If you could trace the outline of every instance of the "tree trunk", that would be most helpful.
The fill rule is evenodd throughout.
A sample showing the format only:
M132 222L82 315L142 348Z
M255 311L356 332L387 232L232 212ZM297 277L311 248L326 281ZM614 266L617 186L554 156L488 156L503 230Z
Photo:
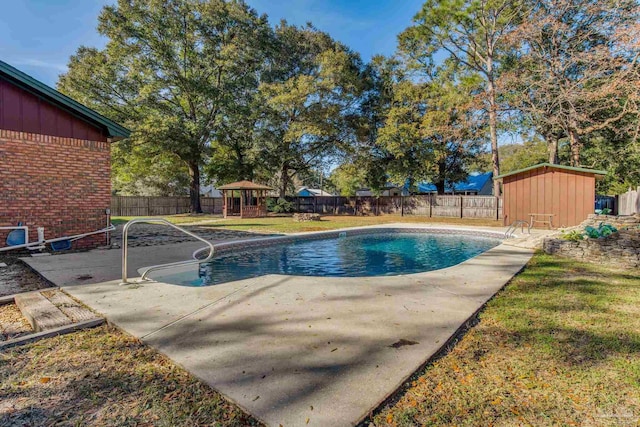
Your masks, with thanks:
M492 158L493 176L494 178L500 175L497 129L498 124L497 111L498 110L497 105L495 89L495 85L492 77L489 77L488 82L489 114L490 139L491 141ZM493 186L493 196L500 197L500 185L498 181L494 179ZM489 69L489 73L491 73L491 69Z
M188 163L188 169L190 180L190 190L189 188L190 196L190 213L202 213L200 201L200 175L199 166L198 162L192 161Z
M285 198L287 189L289 184L289 172L288 174L289 169L287 165L283 165L281 171L281 183L279 193L279 197L281 198Z
M571 155L571 165L575 167L580 166L580 149L581 151L580 141L579 137L576 131L573 128L568 131L569 136Z
M558 137L552 134L546 137L547 142L548 156L548 162L552 164L558 164Z
M446 162L444 161L439 161L438 164L438 176L434 184L435 184L437 192L438 195L442 195L445 194L446 169Z

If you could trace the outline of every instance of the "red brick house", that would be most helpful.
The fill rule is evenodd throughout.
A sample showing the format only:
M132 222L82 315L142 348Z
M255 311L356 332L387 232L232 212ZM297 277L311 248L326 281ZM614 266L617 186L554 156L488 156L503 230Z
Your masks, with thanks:
M130 132L125 128L5 63L0 60L0 226L14 226L21 222L34 231L29 240L35 240L35 227L44 227L46 239L86 233L104 228L109 220L107 210L110 205L110 143L128 137ZM76 241L76 247L93 247L107 243L104 233ZM5 231L0 237L0 247L4 245Z

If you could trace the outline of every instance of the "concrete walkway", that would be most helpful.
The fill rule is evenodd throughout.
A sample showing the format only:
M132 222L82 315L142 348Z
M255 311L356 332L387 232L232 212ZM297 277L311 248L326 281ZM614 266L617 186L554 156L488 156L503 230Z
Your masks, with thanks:
M117 279L121 277L121 250L115 249L97 249L90 251L56 255L20 258L27 264L48 280L58 286L100 283ZM193 251L203 247L203 242L190 242L188 243L179 243L154 247L133 247L129 249L128 277L139 277L137 269L153 265L191 259Z
M74 270L74 262L85 262L80 253L67 255L63 262L60 256L38 258L30 264L46 275L66 284L64 290L107 317L110 321L159 350L257 417L272 426L348 426L359 422L443 346L450 337L530 259L532 250L502 244L478 256L454 267L425 273L395 277L331 278L271 275L201 288L183 287L157 282L120 286L118 280L77 286L77 271L85 271L94 277L108 277L115 265L107 267L104 254L91 265ZM176 260L175 244L156 248L140 248L157 263ZM133 247L131 256L144 258L144 252L136 253ZM188 253L193 248L179 247Z

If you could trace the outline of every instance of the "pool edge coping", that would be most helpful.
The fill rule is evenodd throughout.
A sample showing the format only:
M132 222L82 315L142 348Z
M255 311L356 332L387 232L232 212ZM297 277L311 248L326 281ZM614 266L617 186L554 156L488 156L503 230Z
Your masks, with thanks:
M264 247L273 245L301 240L309 240L326 238L331 236L340 237L341 233L353 232L357 235L364 234L369 231L386 230L395 232L404 230L408 232L431 231L424 234L456 234L468 236L491 238L500 240L500 244L476 256L480 255L503 245L508 238L502 231L473 227L462 227L451 226L445 227L406 223L391 223L366 226L350 227L328 230L292 233L226 241L213 244L214 257L218 254L223 254L228 251L237 248L247 249ZM136 269L140 276L131 279L136 281L149 266ZM193 265L181 267L173 266L177 270L193 270ZM406 276L426 273L429 271L398 275L393 275L388 277ZM194 255L206 251L210 247L204 247L195 251ZM465 260L461 263L433 271L442 270L454 267L469 260ZM159 280L147 279L152 282Z

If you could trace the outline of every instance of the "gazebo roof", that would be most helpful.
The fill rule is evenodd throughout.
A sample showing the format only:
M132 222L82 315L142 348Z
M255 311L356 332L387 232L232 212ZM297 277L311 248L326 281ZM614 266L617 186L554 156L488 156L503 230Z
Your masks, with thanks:
M272 188L265 185L255 183L251 181L244 180L232 183L231 183L218 187L218 190L272 190Z

